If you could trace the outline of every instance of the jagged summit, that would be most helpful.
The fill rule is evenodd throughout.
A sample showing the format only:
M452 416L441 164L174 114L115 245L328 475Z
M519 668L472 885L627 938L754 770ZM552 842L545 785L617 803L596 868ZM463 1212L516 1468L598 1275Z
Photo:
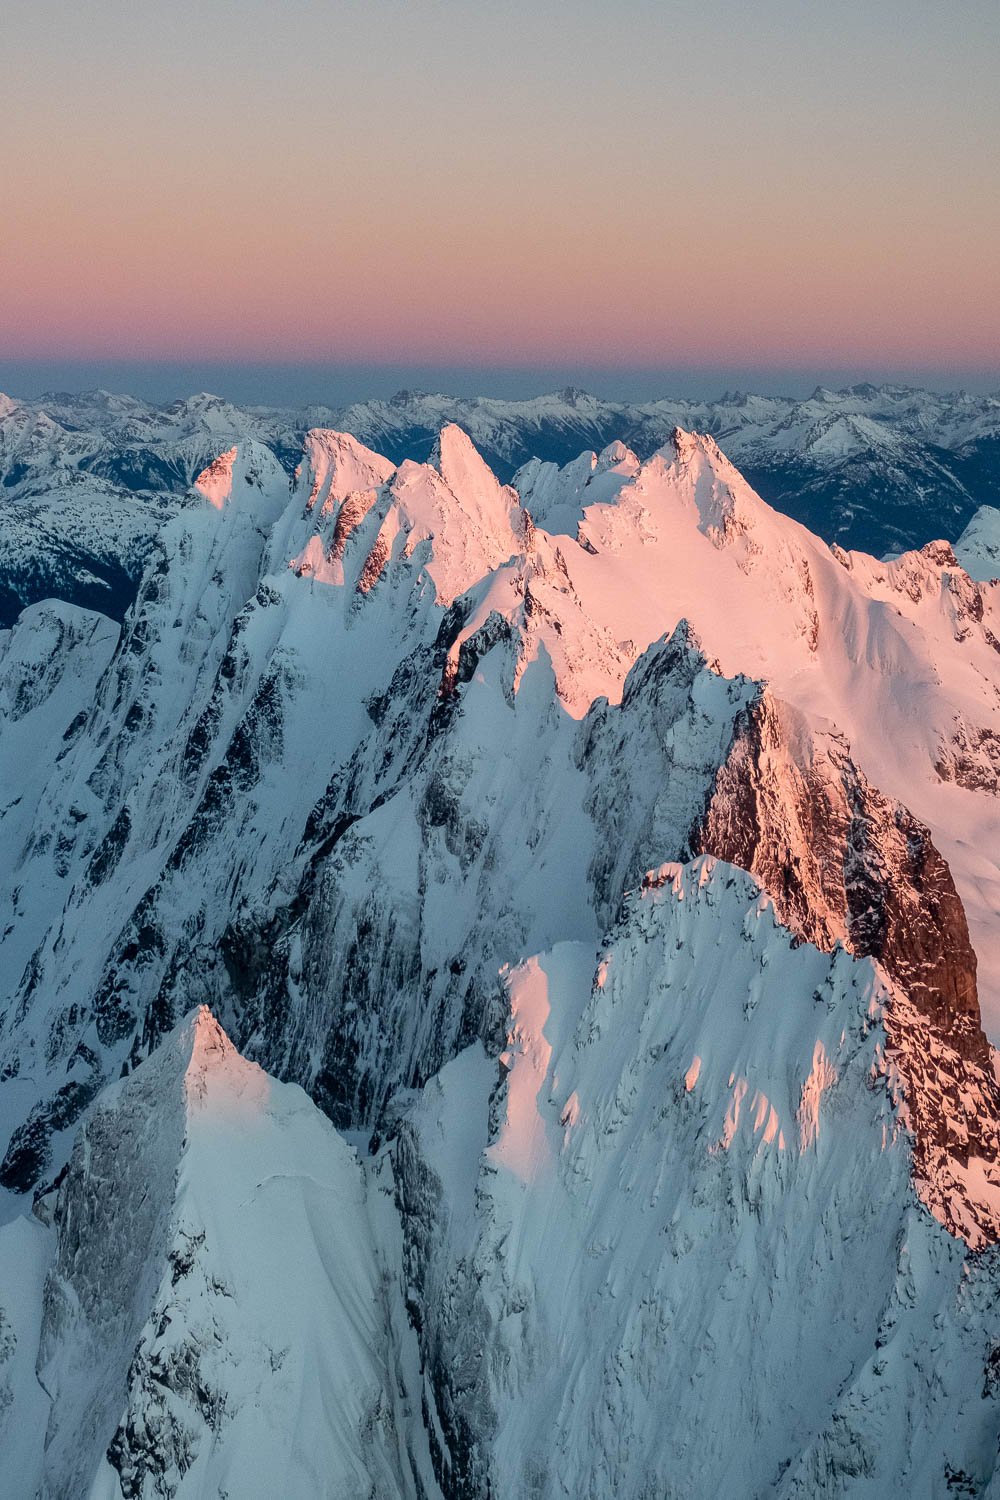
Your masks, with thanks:
M597 456L593 466L594 473L607 473L617 469L638 469L639 463L637 455L618 439L605 446Z
M267 447L252 440L247 440L222 451L196 476L192 489L216 510L225 510L233 503L259 505L262 496L284 502L287 497L287 482L279 464ZM262 519L274 520L274 504L262 512Z
M711 534L729 538L734 531L770 524L770 517L776 515L749 487L741 474L726 457L710 434L692 432L676 427L666 444L646 462L639 474L660 481L680 498L690 496L698 510L701 528Z
M189 1016L181 1029L189 1037L192 1061L197 1057L205 1060L206 1066L221 1064L230 1052L235 1052L233 1045L207 1005L201 1003Z
M669 463L676 461L682 468L694 464L702 463L744 486L746 481L720 448L712 433L684 429L677 425L671 433L669 439L652 457L662 457Z
M258 1065L242 1057L208 1007L201 1004L174 1033L181 1058L188 1057L184 1073L185 1094L189 1109L214 1111L238 1109L241 1114L249 1118L266 1107L271 1092L266 1075Z
M318 581L345 586L351 577L355 591L366 597L386 573L411 560L425 567L441 603L448 604L524 546L530 522L514 489L500 484L469 438L456 424L444 425L428 463L404 462L398 469L344 433L312 432L306 438L306 459L298 478L305 493L305 511L311 515L309 536L288 528L287 547L298 546L289 563L300 574L307 573Z
M470 488L500 489L499 483L489 466L481 456L467 432L456 423L446 423L441 428L430 454L429 462L457 497Z
M351 493L377 488L388 480L394 471L394 465L365 446L350 434L331 430L313 429L306 435L304 458L305 472L308 477L308 507L332 507L341 502Z

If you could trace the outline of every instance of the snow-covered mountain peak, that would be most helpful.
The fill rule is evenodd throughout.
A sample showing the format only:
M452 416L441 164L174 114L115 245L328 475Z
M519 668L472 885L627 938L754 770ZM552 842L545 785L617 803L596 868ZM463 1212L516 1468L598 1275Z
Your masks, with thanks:
M236 1055L236 1049L208 1006L201 1003L182 1019L171 1034L170 1042L176 1047L184 1065L185 1074L191 1070L206 1072L217 1066L222 1067L232 1055Z
M201 392L173 403L166 409L166 413L175 427L181 431L202 430L224 434L245 432L246 424L240 409L222 397L208 392Z
M306 434L304 461L307 486L307 503L308 508L333 509L353 493L376 489L389 480L395 468L389 461L371 450L350 434L329 429L314 429Z
M442 428L437 447L428 464L402 463L389 487L400 523L406 532L405 553L409 557L421 542L428 542L426 568L434 582L439 602L446 605L525 547L532 525L515 489L501 484L464 432L453 423Z
M597 455L593 465L594 474L602 474L612 472L619 472L630 475L638 472L640 462L636 454L620 440L616 440L609 444Z
M695 454L710 452L707 436L692 430L686 430L679 426L675 426L666 442L658 451L670 462L675 458L681 463L689 463ZM712 439L712 448L717 447Z
M438 470L445 482L456 494L468 487L488 488L499 483L466 431L456 423L450 422L442 426L429 456L429 463Z
M425 575L432 581L437 602L444 606L485 579L509 559L531 547L532 523L515 490L500 483L464 432L454 424L444 427L430 462L405 461L397 468L348 434L316 430L307 434L305 458L298 471L300 501L288 511L280 535L272 539L271 557L281 554L294 572L328 584L348 587L353 597L368 597L383 577L399 578L399 565L411 565L415 582Z
M254 1115L266 1106L270 1091L267 1076L258 1065L242 1057L208 1007L202 1004L178 1029L177 1042L183 1055L190 1054L184 1073L186 1097L189 1109L219 1113Z
M689 432L676 426L667 442L643 463L622 443L611 444L598 457L588 452L562 469L536 462L526 465L514 478L524 501L542 526L572 533L582 517L585 521L580 535L594 543L597 539L591 528L595 509L601 510L606 543L620 548L627 529L637 530L640 537L649 537L651 528L664 536L694 518L698 528L720 545L737 535L744 535L765 518L765 525L780 527L781 519L753 492L710 434ZM629 518L623 528L612 517L616 506Z
M37 1369L52 1408L33 1445L35 1473L0 1471L6 1494L172 1497L267 1494L371 1494L393 1500L428 1492L413 1476L415 1434L409 1434L404 1369L394 1367L404 1323L382 1276L360 1162L299 1088L275 1081L239 1054L205 1007L191 1014L135 1072L102 1094L84 1126L50 1210L57 1241L40 1311Z
M728 479L734 478L745 484L743 477L720 448L715 438L711 433L698 430L689 430L675 425L668 440L655 451L669 463L676 461L679 465L706 464Z
M252 515L260 527L270 527L288 503L288 481L283 469L273 454L266 446L251 439L247 439L222 452L199 473L192 486L196 507L200 501L206 501L215 510L226 515L236 513Z
M232 497L233 487L233 473L238 451L236 445L220 454L208 465L204 468L194 481L194 488L214 507L221 510Z
M642 542L678 548L678 555L692 548L694 531L701 532L714 548L728 551L742 571L749 572L755 567L754 559L769 547L777 547L784 558L797 549L796 525L776 513L757 496L709 435L686 432L677 427L669 441L633 472L627 461L610 471L618 481L607 496L590 485L576 491L584 510L578 533L582 543L621 552Z
M699 510L703 529L726 532L734 523L750 524L753 516L761 512L774 514L749 487L743 477L723 452L710 434L685 431L677 426L669 440L649 461L647 466L653 474L658 463L663 462L666 480L692 496Z
M961 565L973 580L984 582L1000 578L1000 509L986 504L977 510L954 546L955 555Z

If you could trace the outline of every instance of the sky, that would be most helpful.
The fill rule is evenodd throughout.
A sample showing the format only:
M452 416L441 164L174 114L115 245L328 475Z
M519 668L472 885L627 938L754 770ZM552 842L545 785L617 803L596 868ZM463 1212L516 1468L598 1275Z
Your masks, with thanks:
M340 380L353 396L414 383L515 394L571 382L623 397L672 388L707 394L729 387L790 390L869 377L984 390L1000 387L1000 89L1000 7L995 0L701 0L697 7L668 0L408 0L4 0L3 233L0 239L0 383L24 395L53 384L163 385L261 388L261 399L321 399Z

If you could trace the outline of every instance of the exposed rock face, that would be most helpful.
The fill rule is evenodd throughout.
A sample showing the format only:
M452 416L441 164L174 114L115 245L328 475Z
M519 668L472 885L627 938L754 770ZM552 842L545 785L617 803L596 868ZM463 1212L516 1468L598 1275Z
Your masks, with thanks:
M853 762L842 735L812 732L803 716L765 691L741 715L730 753L719 771L708 809L690 839L695 853L711 853L754 872L772 896L783 921L807 940L828 948L839 939L855 954L877 957L917 1007L968 1059L986 1067L990 1053L981 1029L976 987L976 963L965 915L948 868L923 824L872 786Z
M728 679L707 663L696 634L687 621L681 621L669 637L651 646L635 664L625 682L620 706L597 702L581 725L577 757L590 782L586 806L597 832L590 872L600 929L605 931L617 914L623 892L634 887L648 868L685 851L690 829L703 810L745 710L758 694L759 686L747 678Z
M913 1133L913 1160L916 1188L923 1202L946 1228L976 1251L1000 1243L1000 1091L991 1059L982 1065L963 1049L964 1034L961 1028L955 1038L902 994L894 997L885 1010L889 1065L898 1071L904 1108L903 1117Z
M952 733L942 739L935 768L943 781L952 782L970 791L985 791L996 796L1000 790L1000 736L992 729L965 725L962 718L958 716Z
M94 1066L95 1058L81 1077L72 1079L60 1087L51 1098L35 1105L28 1117L12 1134L0 1166L0 1186L19 1193L31 1191L50 1163L50 1142L53 1135L74 1125L97 1094L101 1081L101 1074Z
M976 962L963 909L948 868L925 826L870 785L854 764L843 738L831 732L812 733L803 717L765 691L741 713L730 753L719 771L708 806L691 839L694 851L713 854L752 871L771 895L781 919L799 936L828 950L839 942L858 955L878 958L904 999L887 1004L886 1019L893 1059L903 1079L914 1134L918 1178L924 1201L946 1224L978 1246L1000 1238L1000 1098L990 1047L982 1029L976 989ZM978 1174L984 1182L962 1209L961 1201Z

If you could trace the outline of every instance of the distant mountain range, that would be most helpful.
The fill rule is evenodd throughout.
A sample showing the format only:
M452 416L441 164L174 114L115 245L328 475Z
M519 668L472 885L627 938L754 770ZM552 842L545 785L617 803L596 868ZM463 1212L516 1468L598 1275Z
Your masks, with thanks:
M25 604L52 595L122 618L133 597L156 530L178 508L195 477L219 453L249 438L269 448L290 475L298 463L304 434L315 427L349 432L393 461L426 459L443 424L454 422L469 434L500 479L507 481L532 458L564 465L586 448L598 452L619 439L644 460L668 441L675 427L710 434L762 497L830 542L882 556L941 538L954 541L981 505L994 505L1000 495L1000 396L940 395L904 387L861 385L838 391L818 389L806 400L734 394L712 401L667 399L638 404L605 401L573 388L523 401L399 392L393 399L293 410L234 405L207 393L163 406L105 392L49 395L25 402L0 395L0 623L11 623Z

